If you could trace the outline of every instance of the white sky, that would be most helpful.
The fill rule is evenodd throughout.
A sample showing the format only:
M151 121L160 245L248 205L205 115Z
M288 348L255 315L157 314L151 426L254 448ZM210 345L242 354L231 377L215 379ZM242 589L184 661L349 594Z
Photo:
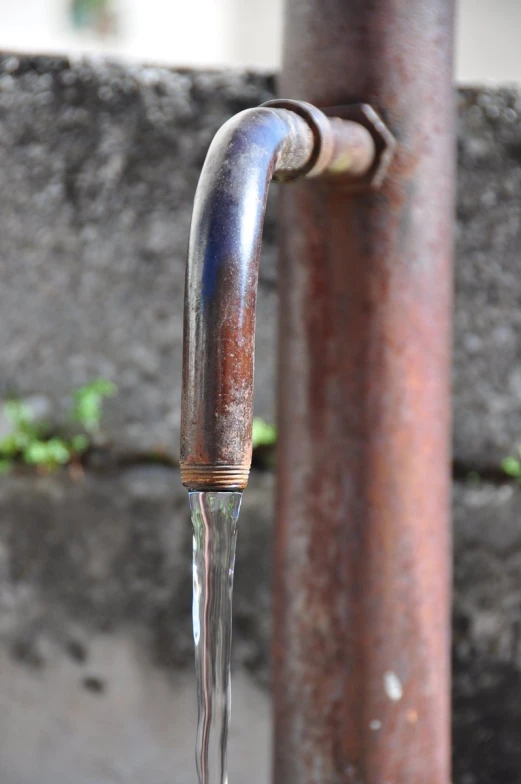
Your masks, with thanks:
M71 28L67 20L68 0L0 0L0 49L60 53L100 52L126 59L136 59L175 65L209 66L242 65L272 69L278 69L281 35L281 0L116 0L120 11L121 24L119 36L102 40L91 34L81 33ZM464 82L491 81L521 81L521 0L459 0L457 35L457 79Z

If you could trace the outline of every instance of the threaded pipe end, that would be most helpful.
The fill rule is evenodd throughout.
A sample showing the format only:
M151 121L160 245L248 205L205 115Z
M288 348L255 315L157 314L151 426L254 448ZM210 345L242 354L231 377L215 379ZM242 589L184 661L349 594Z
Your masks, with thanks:
M190 490L242 490L247 486L250 469L248 467L233 465L198 465L188 464L181 462L180 467L182 484Z

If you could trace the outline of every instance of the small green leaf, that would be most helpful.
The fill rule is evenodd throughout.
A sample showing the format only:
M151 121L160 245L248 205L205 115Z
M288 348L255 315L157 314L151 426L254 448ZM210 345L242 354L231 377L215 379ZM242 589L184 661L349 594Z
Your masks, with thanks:
M58 437L52 437L46 425L35 420L32 410L22 401L12 400L4 404L4 413L12 427L12 431L0 439L0 474L9 470L13 462L22 460L26 463L50 470L70 462L72 457L82 454L89 447L89 437L84 433L75 434L69 439ZM70 417L90 433L98 431L101 423L103 399L114 395L118 392L115 384L103 378L99 378L73 392L73 406Z
M57 438L53 438L48 441L35 441L28 445L23 454L24 459L26 463L34 465L39 465L51 468L67 463L70 459L70 450L67 444L61 439Z
M71 453L69 445L62 439L58 438L53 438L46 442L49 457L50 461L59 464L65 464L70 461Z
M502 470L508 475L515 478L521 478L521 460L511 456L508 456L502 460L501 465Z
M26 463L35 465L47 463L48 458L47 443L39 441L35 441L28 445L24 452L23 456Z
M111 397L117 393L117 389L116 385L105 379L100 378L78 389L73 392L73 405L70 416L72 420L76 422L89 432L93 433L98 431L101 423L102 409L102 403L104 398Z
M252 445L254 449L263 446L270 446L275 444L277 439L277 431L275 425L265 422L263 419L255 417L253 420L252 435Z
M0 458L0 475L5 475L9 473L11 469L13 464L11 460L3 458Z
M9 434L0 440L0 456L7 458L14 458L23 448L26 444L26 440L22 438L22 434L15 432Z
M89 443L88 438L84 435L81 434L73 436L71 440L71 445L73 453L79 454L83 453L88 447Z
M20 401L12 400L4 403L4 414L7 419L15 429L23 429L27 430L33 426L34 415L30 408L24 403Z

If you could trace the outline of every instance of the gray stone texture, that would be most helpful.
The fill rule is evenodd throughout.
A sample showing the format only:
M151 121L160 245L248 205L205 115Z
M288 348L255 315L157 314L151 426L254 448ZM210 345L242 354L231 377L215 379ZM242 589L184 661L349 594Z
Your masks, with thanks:
M0 781L4 784L143 784L188 784L195 781L194 752L196 718L191 629L191 531L186 493L180 486L177 472L165 466L143 465L70 477L67 471L37 478L22 473L0 481ZM234 716L230 737L230 780L269 784L271 719L268 694L260 686L267 683L269 662L272 495L273 477L269 474L255 474L241 514L235 599L234 684Z
M521 278L519 265L521 251L521 89L463 89L459 91L458 112L458 168L454 394L454 448L456 458L467 463L484 466L497 465L502 457L515 451L521 439Z
M62 419L71 389L101 375L114 381L121 390L118 399L107 406L106 433L113 440L139 451L161 450L178 455L184 270L194 190L209 143L218 127L232 114L273 96L273 79L255 74L175 72L160 68L122 67L105 63L71 64L67 60L0 58L0 191L2 288L0 292L2 369L0 395L43 395L51 398L56 418ZM258 307L257 353L258 357L257 413L272 419L274 404L274 327L275 321L273 208L270 209L262 267L263 280Z
M104 427L107 445L91 454L84 474L64 471L47 477L19 471L0 481L0 784L83 784L186 783L196 780L191 757L194 721L191 672L191 534L186 501L175 466L178 446L183 278L192 200L205 152L214 133L227 117L273 95L273 79L259 74L194 72L8 55L0 58L0 354L2 361L0 396L17 395L62 425L71 390L101 374L119 386L119 396L108 403ZM521 784L521 487L502 478L497 465L521 441L520 280L517 264L521 240L521 91L513 89L460 89L454 387L456 480L454 490L455 530L454 679L454 784ZM231 755L231 781L267 784L269 777L269 700L264 687L269 683L273 475L254 471L241 514L234 600L236 690ZM276 241L273 198L266 225L259 296L256 379L256 412L271 420L274 415ZM144 462L155 454L165 463ZM465 480L473 469L483 475Z
M186 491L180 485L178 472L164 466L142 464L122 469L91 472L73 478L65 471L39 477L19 474L0 480L0 641L18 662L37 669L48 664L45 652L49 638L66 652L77 650L79 660L88 655L85 647L89 634L119 633L128 628L138 630L154 664L168 668L192 664L191 601L191 528ZM265 682L269 659L272 503L273 475L255 472L244 498L238 542L235 602L235 664L259 671Z
M521 489L518 485L495 484L474 479L464 483L457 483L454 492L455 584L453 633L454 781L458 784L518 784L521 780L521 594Z
M59 650L50 648L49 665L36 676L28 669L22 670L0 651L0 779L3 784L195 784L194 737L196 713L194 676L186 671L167 672L151 668L142 653L142 647L126 635L100 635L91 637L88 662L79 663ZM245 673L237 673L234 682L234 718L229 737L229 773L231 783L268 784L270 767L270 698Z

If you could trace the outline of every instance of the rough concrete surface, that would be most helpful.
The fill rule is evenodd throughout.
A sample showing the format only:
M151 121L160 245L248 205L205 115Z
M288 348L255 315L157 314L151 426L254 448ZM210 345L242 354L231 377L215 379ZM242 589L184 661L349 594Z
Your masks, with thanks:
M71 784L162 784L195 782L194 754L195 722L195 692L191 630L191 531L186 493L175 470L162 466L147 465L71 479L66 471L46 477L18 476L0 480L0 783L5 784L50 784L59 780ZM241 518L235 599L234 716L230 739L230 780L267 784L270 763L269 742L269 698L258 684L267 682L270 632L271 495L272 475L254 475Z
M50 660L44 671L36 674L29 669L21 670L5 655L0 654L0 781L4 784L158 784L196 784L194 752L196 724L195 682L192 672L167 672L151 669L141 647L126 635L98 635L90 640L88 661L80 662L58 650L50 650ZM238 784L268 784L270 767L270 699L244 672L234 673L232 718L229 741L229 780Z
M455 551L454 579L455 583L453 643L454 681L453 687L454 721L454 781L458 784L519 784L521 780L521 589L521 487L515 484L501 485L473 480L466 483L457 483L454 491Z
M181 487L177 471L162 466L144 465L101 475L91 473L73 480L64 472L45 477L21 476L0 480L0 642L20 664L37 670L49 664L46 648L50 642L64 651L77 651L77 658L87 658L89 634L114 633L131 626L138 629L152 663L167 668L192 664L191 609L191 529L186 491ZM244 500L238 542L235 593L235 663L266 674L269 655L270 618L271 541L273 477L269 474L255 474Z
M216 130L230 115L273 96L273 81L255 74L175 72L162 68L122 67L105 63L72 64L63 59L0 57L0 260L2 266L0 352L2 367L0 395L48 395L61 419L70 390L100 375L113 380L121 390L118 399L109 405L105 428L112 439L142 451L161 447L176 456L178 446L184 270L193 197L205 153ZM274 405L273 342L275 316L273 219L270 209L262 266L263 281L258 304L257 354L258 359L257 412L271 419Z
M88 474L80 480L72 480L64 473L38 479L23 477L4 479L0 486L0 639L8 645L14 658L35 668L46 665L45 647L49 638L66 650L70 647L85 648L83 635L77 636L72 620L87 632L113 631L128 623L139 625L148 637L153 658L167 663L186 662L190 648L190 552L191 538L186 495L177 485L177 476L168 468L143 466L112 474ZM180 615L184 618L184 625L177 623ZM178 626L180 634L169 633Z
M521 245L521 93L520 88L488 89L460 89L458 107L458 169L454 397L455 457L471 465L497 465L504 456L513 452L521 441L521 279L519 272Z
M196 72L6 55L0 58L0 318L1 396L14 395L36 401L38 410L62 425L70 390L100 375L114 380L121 391L108 405L104 428L116 460L94 451L84 476L19 474L0 478L0 784L126 784L194 781L190 609L190 526L185 495L174 467L141 462L145 453L166 452L175 464L178 440L183 280L192 198L211 135L229 115L272 96L273 79L259 74ZM518 266L521 232L521 92L517 89L460 89L454 391L457 480L455 490L454 719L454 784L521 784L521 487L502 478L497 465L521 440L520 314L521 284ZM273 476L254 472L241 517L236 571L234 660L237 673L231 751L231 782L268 782L269 703L259 686L269 684ZM274 415L276 242L272 201L266 226L259 297L256 378L256 411L270 420ZM485 478L462 479L477 468Z

